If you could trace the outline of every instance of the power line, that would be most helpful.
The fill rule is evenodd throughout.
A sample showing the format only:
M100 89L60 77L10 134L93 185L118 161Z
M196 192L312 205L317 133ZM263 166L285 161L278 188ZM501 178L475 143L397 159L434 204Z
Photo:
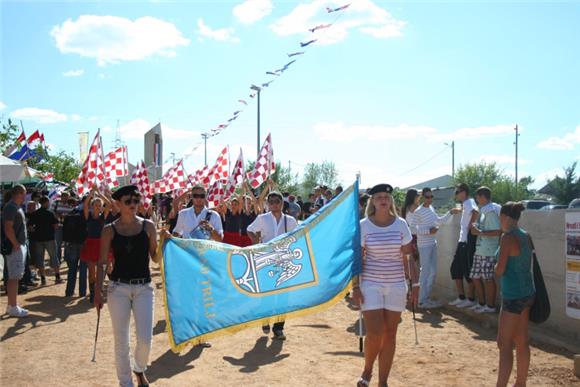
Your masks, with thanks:
M413 168L398 175L401 176L405 175L423 166L441 154L447 151L447 147L445 147L445 148L434 155L420 164Z

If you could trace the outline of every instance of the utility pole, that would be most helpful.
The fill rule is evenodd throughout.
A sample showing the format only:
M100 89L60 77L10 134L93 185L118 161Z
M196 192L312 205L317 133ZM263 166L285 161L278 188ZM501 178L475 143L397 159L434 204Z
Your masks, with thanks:
M207 145L208 133L202 133L202 135L201 135L204 140L204 165L207 166Z
M121 135L120 128L120 124L119 120L117 120L116 133L116 134L114 142L114 146L117 148L122 146L123 145Z
M172 152L171 151L170 156L171 154L172 164L175 165L175 159L176 161L175 154L176 153Z
M452 143L443 143L446 145L451 147L452 153L452 176L454 179L455 171L455 142L453 141L450 142Z
M519 143L518 139L520 135L519 132L518 125L516 125L515 128L515 143L514 141L515 147L515 198L513 199L517 200L519 196L518 193L518 149Z
M260 154L260 145L261 147L260 138L260 96L261 88L255 85L251 85L251 89L257 92L257 159L259 158Z

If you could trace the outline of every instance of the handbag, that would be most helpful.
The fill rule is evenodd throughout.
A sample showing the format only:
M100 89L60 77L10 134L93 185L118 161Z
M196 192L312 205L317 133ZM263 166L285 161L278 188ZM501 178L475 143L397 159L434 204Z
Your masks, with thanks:
M533 283L535 288L535 299L534 303L531 307L529 315L529 319L531 322L539 324L544 322L549 318L551 310L549 298L541 270L537 258L533 242L530 235L529 239L532 249L532 260L531 264L532 268Z

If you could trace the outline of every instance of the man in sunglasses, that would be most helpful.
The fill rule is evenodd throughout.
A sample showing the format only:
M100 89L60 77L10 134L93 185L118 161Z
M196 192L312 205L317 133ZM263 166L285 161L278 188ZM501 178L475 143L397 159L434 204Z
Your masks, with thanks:
M295 218L282 212L283 206L283 197L279 192L273 191L267 195L267 200L269 212L258 216L247 228L248 235L254 244L261 243L266 243L278 236L289 232L293 230L297 227L297 222ZM285 340L284 329L284 322L278 322L273 325L273 329L274 339L279 340ZM266 325L262 327L264 333L267 334L270 332L270 326Z
M470 231L474 222L476 222L479 216L479 211L474 199L469 198L469 188L467 184L463 183L457 186L455 192L456 201L462 203L462 214L460 224L460 232L456 252L450 268L452 278L455 282L458 294L458 298L448 304L462 308L468 308L475 305L474 290L474 285L471 279L470 275L475 249L476 236L471 233ZM467 293L464 287L464 278L467 283Z
M206 204L206 190L204 186L200 185L195 185L192 189L192 206L183 210L179 211L175 228L173 230L174 235L192 239L210 239L221 242L223 238L223 228L220 216L217 212L207 209Z

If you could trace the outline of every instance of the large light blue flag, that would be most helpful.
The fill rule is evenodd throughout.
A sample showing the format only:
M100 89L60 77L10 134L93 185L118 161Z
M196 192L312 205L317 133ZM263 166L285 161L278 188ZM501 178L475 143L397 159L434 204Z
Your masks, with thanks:
M351 286L352 276L360 272L360 237L358 203L358 184L355 183L294 231L280 236L268 243L242 248L212 241L172 238L165 241L163 247L162 273L164 285L166 316L171 347L174 352L180 352L187 344L197 344L216 336L235 332L250 326L259 326L315 312L342 299Z

